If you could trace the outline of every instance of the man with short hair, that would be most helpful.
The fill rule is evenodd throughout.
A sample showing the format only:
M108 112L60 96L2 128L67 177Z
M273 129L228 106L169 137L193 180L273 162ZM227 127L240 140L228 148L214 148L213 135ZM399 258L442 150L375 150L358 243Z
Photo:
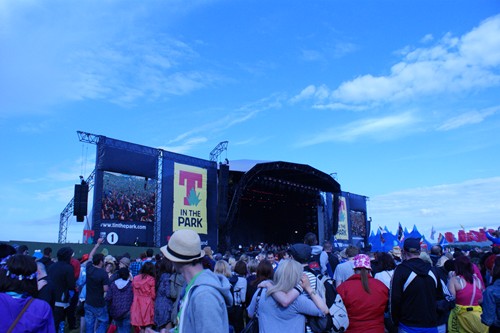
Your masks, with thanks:
M168 259L172 261L176 271L182 274L187 284L184 295L181 295L180 308L178 315L178 319L179 325L175 328L175 332L180 333L198 333L229 332L229 327L227 306L231 306L233 302L228 279L221 275L215 274L209 270L203 268L201 260L205 254L201 249L201 241L199 236L195 231L187 229L182 229L174 232L167 245L163 246L160 250Z
M44 264L47 271L53 263L51 256L52 254L52 248L48 247L47 247L43 249L43 257L38 260L40 262Z
M107 292L109 283L108 275L104 269L104 255L101 253L95 253L100 244L103 242L103 238L99 238L89 255L89 260L86 265L86 298L84 307L85 311L85 325L87 333L94 333L94 327L96 327L95 333L105 333L107 328L109 319L106 305L104 297L104 293Z
M276 261L275 255L274 251L270 250L269 249L266 253L266 260L270 262L272 266L274 271L276 271L278 264Z
M146 251L146 257L143 261L143 263L147 262L151 262L155 263L154 252L154 250L150 248L149 247Z
M321 252L320 259L321 272L323 275L327 274L333 279L333 275L336 268L339 263L339 259L332 252L333 247L331 242L329 241L325 241L323 245L323 251Z
M404 242L403 251L403 262L396 267L391 283L389 308L392 321L398 327L400 333L414 332L427 333L438 333L437 301L438 297L441 298L443 293L440 281L433 272L430 264L420 259L420 239L416 238L406 238Z
M443 254L442 246L440 245L435 245L431 247L430 255L429 255L433 263L433 266L437 266L437 263L442 256Z
M354 274L354 263L353 261L355 256L359 254L359 249L353 245L349 245L345 250L345 253L347 257L347 261L337 265L335 269L333 278L335 282L337 288L341 283L345 281Z

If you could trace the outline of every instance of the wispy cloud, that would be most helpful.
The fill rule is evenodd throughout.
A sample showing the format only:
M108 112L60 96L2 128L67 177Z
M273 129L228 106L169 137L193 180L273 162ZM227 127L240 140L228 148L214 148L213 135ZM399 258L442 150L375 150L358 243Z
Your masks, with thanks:
M405 100L410 100L424 96L431 96L446 93L454 93L471 91L477 89L498 86L500 82L498 71L500 64L500 14L484 21L477 27L461 37L454 37L450 34L446 35L431 46L426 48L414 48L408 47L403 51L402 60L391 68L388 75L382 76L375 76L371 74L362 75L352 80L341 83L337 88L331 89L323 85L317 87L313 85L308 86L296 96L292 98L291 102L303 101L311 98L317 106L322 104L331 105L366 105L370 106ZM423 40L431 43L431 36L426 35Z
M489 108L483 110L467 112L457 116L451 118L446 121L440 126L438 128L439 131L446 131L456 129L468 125L477 124L483 122L486 118L495 114L500 110L500 106Z
M187 94L214 84L222 79L220 75L202 66L203 61L195 49L180 39L164 34L141 22L157 15L156 10L162 10L165 24L202 3L185 4L175 1L169 1L166 11L164 2L152 2L147 6L137 3L120 4L92 1L76 4L68 4L63 1L56 1L57 5L28 1L4 1L1 9L0 42L8 52L3 53L0 65L0 116L17 115L24 113L32 114L46 112L49 107L76 100L104 100L123 106L134 105L139 102L146 102L166 99L172 96ZM99 13L95 15L82 15L82 13ZM36 16L36 20L27 19Z
M117 104L124 106L143 99L151 101L152 100L165 98L170 95L184 95L212 84L222 79L219 75L204 71L182 70L187 63L192 63L198 57L197 53L186 44L178 40L158 36L154 39L129 40L126 48L121 44L102 49L98 48L92 51L86 51L75 55L72 62L77 69L78 74L69 92L69 98L78 100L87 99L107 99Z
M279 95L272 95L272 96L249 103L235 110L216 120L210 121L204 124L197 126L193 130L183 133L168 142L170 143L163 148L169 151L171 147L176 152L186 152L193 148L197 144L203 143L206 141L199 141L198 137L213 137L213 135L233 127L238 126L255 118L261 113L271 109L276 109L282 106L283 97Z
M343 126L330 128L317 135L298 143L299 148L328 142L349 142L354 141L362 137L369 137L378 140L384 140L400 136L408 133L408 128L419 121L410 111L405 113L378 118L365 119L349 123Z
M186 140L181 144L179 145L163 146L157 147L159 148L168 151L179 153L184 153L189 151L194 147L200 144L202 144L208 141L209 140L205 137L193 137ZM177 141L181 140L183 139L179 139Z

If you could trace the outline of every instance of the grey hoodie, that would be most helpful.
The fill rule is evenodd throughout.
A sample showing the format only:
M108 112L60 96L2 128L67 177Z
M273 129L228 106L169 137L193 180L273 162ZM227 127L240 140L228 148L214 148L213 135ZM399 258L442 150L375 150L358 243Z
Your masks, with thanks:
M198 333L229 332L229 327L227 311L227 306L232 306L232 296L230 290L230 284L227 278L221 275L217 275L207 269L198 275L193 285L183 299L181 306L180 313L179 333Z

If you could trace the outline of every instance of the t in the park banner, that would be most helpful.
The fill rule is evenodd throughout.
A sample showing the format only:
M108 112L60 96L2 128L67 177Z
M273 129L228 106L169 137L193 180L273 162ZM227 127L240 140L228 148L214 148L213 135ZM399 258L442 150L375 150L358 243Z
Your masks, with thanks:
M200 234L208 234L207 221L207 169L176 163L174 163L174 182L173 186L174 192L173 215L173 231L184 229L190 229L195 231Z
M348 241L349 239L348 219L347 214L346 198L342 196L339 196L339 215L338 230L336 236L335 236L337 240L344 240Z

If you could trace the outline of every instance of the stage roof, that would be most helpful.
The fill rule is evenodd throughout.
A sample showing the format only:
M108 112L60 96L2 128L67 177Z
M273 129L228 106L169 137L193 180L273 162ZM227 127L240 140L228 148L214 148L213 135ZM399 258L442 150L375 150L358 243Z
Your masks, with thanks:
M337 193L341 191L340 184L331 176L308 165L280 161L257 164L244 175L241 181L240 186L244 187L257 181L257 179L263 179L267 177L277 179L285 184L287 183L300 185L314 188L324 192Z

